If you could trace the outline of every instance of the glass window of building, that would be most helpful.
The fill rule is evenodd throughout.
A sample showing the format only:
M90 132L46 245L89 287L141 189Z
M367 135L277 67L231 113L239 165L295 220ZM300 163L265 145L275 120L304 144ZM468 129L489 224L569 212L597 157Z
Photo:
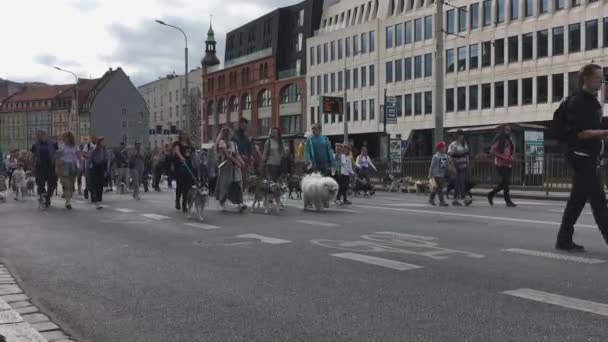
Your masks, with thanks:
M495 108L499 108L504 107L505 102L504 101L504 94L505 96L504 89L504 81L494 82L494 98L495 102L494 106Z
M449 73L454 72L455 68L454 67L455 60L454 49L447 49L446 52L446 73Z
M412 114L412 95L410 94L406 94L408 95L404 95L404 108L403 113L404 111L404 116L411 116Z
M481 98L482 108L483 109L491 108L491 85L492 84L488 83L486 84L482 84L481 88L482 94Z
M483 3L482 15L483 17L483 26L490 26L492 23L492 0L484 0Z
M524 17L532 17L534 14L534 0L524 0Z
M362 100L361 103L361 120L363 121L367 120L367 102L366 100Z
M457 50L458 60L457 64L458 72L465 71L466 69L466 52L467 48L465 47L459 47Z
M492 42L490 41L485 41L487 42L482 42L482 67L492 66L491 65L491 60Z
M415 93L414 96L414 115L421 115L422 113L422 93Z
M433 64L432 63L432 53L429 53L424 55L424 77L432 77Z
M392 26L387 26L386 29L385 40L386 44L386 48L391 48L393 47L394 39L394 34L393 36L394 31L394 27Z
M374 99L370 99L369 102L369 114L370 120L375 120L375 101Z
M315 63L315 58L314 60L315 54L314 56L315 52L313 51L315 51L314 47L310 47L310 65L314 65Z
M548 101L548 76L538 76L537 79L537 99L536 103L540 104L543 103L547 103Z
M424 20L425 28L425 40L429 40L432 39L433 33L433 25L432 16L428 15L430 16L425 16Z
M321 75L317 76L317 81L316 86L317 84L316 91L317 89L317 94L322 94L321 81L321 76L319 76ZM243 102L245 102L244 100Z
M358 41L359 41L358 37L359 37L358 35L354 35L352 38L353 52L353 56L357 56L359 53L360 52L359 47Z
M519 0L511 0L510 3L510 10L509 12L510 16L510 20L515 20L519 19Z
M448 33L454 33L455 31L455 10L451 9L446 12L446 28Z
M565 4L566 0L554 0L555 2L554 1L555 6L555 10L560 10L565 8Z
M411 80L412 78L412 59L409 57L404 59L404 79L407 80Z
M504 52L505 47L505 43L503 38L494 41L495 59L495 65L500 65L504 64L504 59L505 55Z
M526 78L522 79L522 101L523 105L528 105L533 103L533 79L531 78Z
M564 75L562 74L553 74L552 77L552 102L560 102L564 97Z
M395 46L402 46L403 42L403 25L401 24L396 24L395 27Z
M328 74L324 74L323 77L323 92L324 94L328 92L329 92L329 86L328 88L329 83Z
M432 114L432 106L433 104L432 93L431 91L428 91L424 92L424 114Z
M595 20L591 20L586 22L585 25L585 48L586 50L590 50L597 49L598 47L598 21L596 18Z
M543 14L548 13L549 7L549 0L539 0L539 14Z
M414 77L415 79L422 78L422 56L415 56L414 59Z
M337 89L338 91L342 91L343 87L343 73L342 71L338 71L337 78L337 82L338 86Z
M572 94L575 90L579 88L578 83L578 71L568 72L568 95Z
M606 18L603 18L603 47L608 47L608 17L604 17Z
M367 85L367 69L364 65L362 68L361 66L361 87L366 87Z
M370 31L369 34L369 51L370 53L375 51L375 31Z
M399 117L403 116L402 105L402 100L403 100L401 95L396 95L398 96L395 96L396 103L395 104L396 115Z
M342 59L343 55L343 52L342 39L338 39L337 42L337 48L338 58L339 60Z
M359 87L359 70L358 68L354 68L353 70L352 68L353 84L353 89L355 89Z
M466 97L467 99L466 92L466 87L458 87L457 90L457 111L465 111L466 109Z
M350 70L346 69L348 70L345 70L345 89L347 90L351 88L350 81Z
M519 102L518 99L518 80L509 80L508 83L508 106L518 106Z
M361 43L361 49L360 49L362 54L363 54L367 52L367 33L365 32L363 33L362 33L360 37Z
M543 58L548 56L548 30L537 31L537 58Z
M569 33L569 51L567 52L572 53L579 52L581 48L581 33L580 26L579 22L574 24L570 24L568 27Z
M369 68L369 82L370 86L374 86L375 84L375 65L370 65Z
M391 83L393 80L393 63L392 61L388 61L387 63L386 61L386 72L385 77L386 83Z
M402 61L401 59L397 59L394 63L395 76L394 79L395 82L399 82L402 81L402 70L403 72L402 65Z
M446 112L453 112L454 110L454 104L455 100L454 96L455 96L453 87L449 89L446 89Z
M479 67L479 46L478 44L474 44L469 46L469 69L475 69Z
M323 62L326 63L328 62L328 43L324 43L323 46Z
M330 86L331 92L335 92L335 73L331 73L330 76Z
M460 7L458 10L458 32L465 32L467 27L467 12L466 7Z
M353 104L353 121L358 121L359 119L359 101L354 101Z
M411 44L413 35L412 32L412 22L410 21L406 21L404 25L405 44Z
M519 59L518 54L519 50L518 43L518 36L513 36L508 38L508 62L511 63L517 62Z
M564 28L562 27L557 27L552 29L552 56L556 56L561 55L564 53Z
M478 90L478 85L472 85L470 86L469 87L469 110L477 110L478 108L478 95L479 97Z
M525 60L529 60L533 58L533 33L522 34L522 59Z
M497 24L502 23L505 21L505 1L507 0L496 0L496 19L495 19Z
M479 3L475 3L470 5L469 9L470 13L469 15L470 19L470 26L471 30L479 28Z
M335 60L335 41L331 41L330 44L330 60L333 61Z
M421 41L422 41L423 33L422 17L414 20L414 39L416 42Z

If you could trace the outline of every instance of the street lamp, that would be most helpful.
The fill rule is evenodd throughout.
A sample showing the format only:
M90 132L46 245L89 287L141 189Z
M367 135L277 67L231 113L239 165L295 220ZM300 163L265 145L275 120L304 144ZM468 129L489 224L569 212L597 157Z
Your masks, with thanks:
M186 101L185 125L184 129L192 134L190 127L191 114L190 105L188 85L188 44L187 37L184 31L180 28L176 26L168 24L163 21L159 20L154 20L158 23L164 26L170 27L179 30L183 34L185 41L185 87L183 91L184 92L183 96Z
M78 85L79 79L77 75L73 72L63 69L59 67L55 66L54 69L71 74L75 79L75 112L77 120L77 131L76 133L77 137L77 141L80 141L81 137L80 130L80 125L79 104L79 98ZM71 121L71 117L68 113L68 130Z

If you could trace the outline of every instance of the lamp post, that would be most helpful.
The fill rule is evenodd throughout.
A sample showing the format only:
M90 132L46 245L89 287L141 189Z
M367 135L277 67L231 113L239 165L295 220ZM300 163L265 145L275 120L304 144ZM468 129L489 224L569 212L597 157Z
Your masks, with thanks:
M75 79L75 111L77 122L77 128L76 132L77 138L77 142L81 140L79 107L79 98L78 85L79 79L77 75L73 72L63 69L59 67L55 66L54 69L71 74ZM68 113L68 131L71 120L71 117Z
M170 27L180 31L183 35L185 40L185 72L184 76L185 82L185 86L183 90L183 96L186 102L185 109L185 125L184 129L192 134L191 129L191 120L192 114L190 109L191 105L189 98L188 75L188 44L187 37L184 31L180 28L176 26L168 24L160 20L154 20L158 23L164 26Z

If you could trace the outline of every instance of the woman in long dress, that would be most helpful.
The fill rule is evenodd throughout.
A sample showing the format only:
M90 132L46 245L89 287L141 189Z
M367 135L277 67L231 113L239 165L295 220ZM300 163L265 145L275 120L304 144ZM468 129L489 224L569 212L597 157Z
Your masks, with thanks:
M218 162L218 171L216 191L216 198L219 202L223 210L225 209L225 202L228 200L238 206L240 212L243 212L247 207L243 202L242 177L241 168L245 166L244 160L240 157L236 143L230 139L232 133L230 127L225 127L221 129L216 140L216 147Z

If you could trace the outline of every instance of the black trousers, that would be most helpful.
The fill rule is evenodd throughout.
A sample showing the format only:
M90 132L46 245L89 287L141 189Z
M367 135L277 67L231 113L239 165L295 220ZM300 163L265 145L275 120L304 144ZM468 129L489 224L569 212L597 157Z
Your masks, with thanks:
M504 195L504 199L506 203L511 203L510 190L510 184L512 172L512 168L504 166L497 166L498 176L499 174L499 180L497 185L491 192L492 197L498 193L498 192L503 191Z
M91 194L91 200L93 203L102 201L104 184L105 182L106 167L105 163L101 165L95 165L89 170L90 174L89 178L91 182L91 186L87 186Z
M36 179L37 191L38 195L46 194L50 197L52 197L57 187L57 177L53 170L38 170L36 173Z
M580 156L570 153L568 156L568 161L574 172L571 193L564 212L561 225L557 239L558 244L568 244L572 243L574 227L587 201L590 202L594 218L606 242L608 243L608 210L606 198L603 187L597 172L597 162L595 158L590 157Z
M182 165L177 169L175 173L176 177L176 204L181 202L183 204L185 204L187 193L192 186L193 186L195 181L189 171Z
M158 166L155 169L154 167L153 176L152 187L156 190L160 189L160 182L162 174L162 168Z
M339 201L341 197L343 201L347 201L348 186L349 186L350 181L350 177L345 175L339 174L338 173L337 179L339 187L338 195L338 199Z

